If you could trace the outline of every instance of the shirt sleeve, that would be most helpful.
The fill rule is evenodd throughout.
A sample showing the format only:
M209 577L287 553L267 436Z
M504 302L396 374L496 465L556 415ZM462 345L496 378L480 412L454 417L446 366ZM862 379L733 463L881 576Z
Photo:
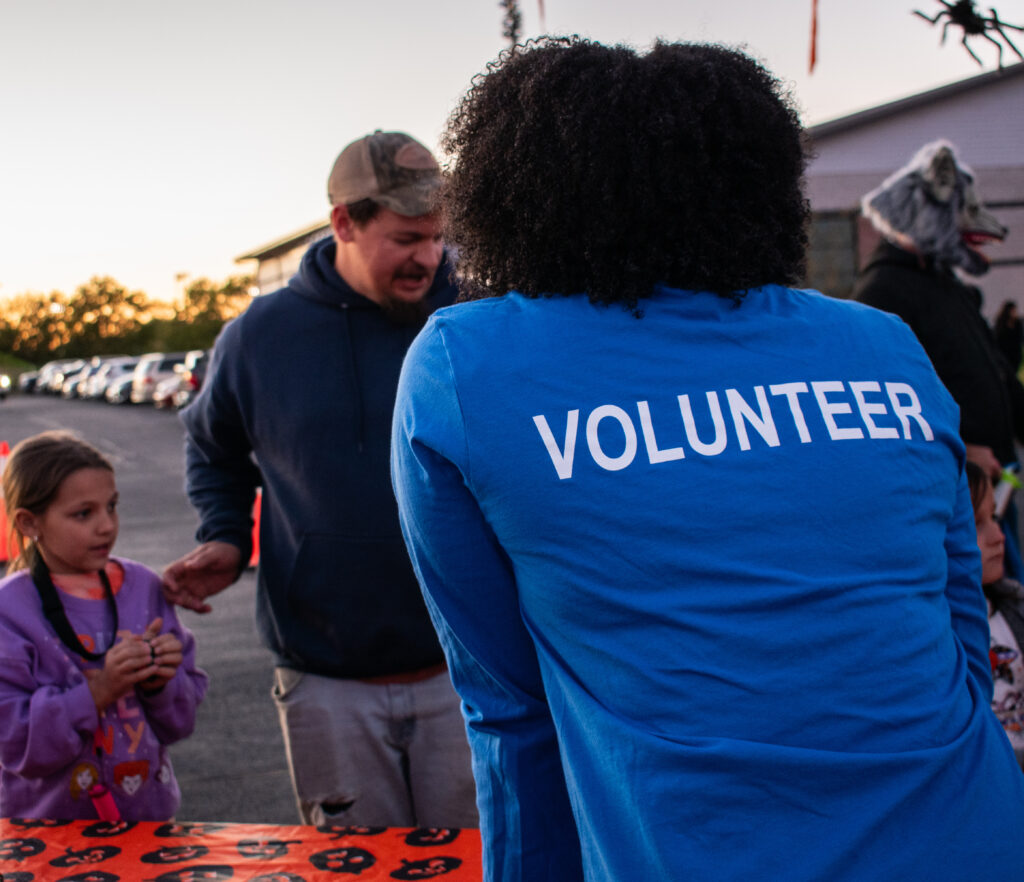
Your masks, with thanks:
M208 688L207 674L196 666L196 644L192 633L180 623L173 606L161 596L158 580L153 589L157 599L157 614L163 618L162 633L172 632L182 644L182 661L174 675L158 693L148 695L138 690L139 699L145 710L146 718L159 742L165 745L169 745L188 737L194 729L198 707Z
M6 632L2 637L8 645L0 662L0 765L12 773L27 778L44 778L59 771L77 758L91 739L100 719L87 683L83 679L70 686L54 684L38 685L30 661L33 650L26 647L23 655L14 650L18 640Z
M892 343L893 350L915 359L922 374L922 383L929 383L940 400L939 406L948 408L948 416L942 421L950 427L947 437L954 449L959 475L952 515L946 526L944 545L947 563L946 596L953 631L964 651L968 675L975 683L987 702L991 700L993 686L989 656L989 634L986 603L981 583L981 563L972 503L964 467L966 458L962 441L955 431L959 421L958 407L934 370L922 343L907 329L899 328L901 338Z
M554 724L549 710L534 644L521 618L513 566L491 530L471 489L467 438L451 365L436 320L417 338L402 368L393 427L392 474L404 537L463 706L473 758L484 847L484 878L490 882L569 882L582 879L579 841L570 806Z
M202 391L192 405L182 413L185 429L186 493L201 518L196 538L201 542L214 541L228 542L240 548L242 562L248 561L251 554L251 514L256 488L260 482L259 471L252 459L252 449L240 403L239 372L242 358L241 323L236 319L225 327L216 343Z
M991 701L993 690L991 667L989 659L989 632L986 603L981 585L981 567L974 516L965 472L961 469L955 509L946 534L945 544L948 566L946 593L953 630L964 649L969 677L974 679L986 701Z

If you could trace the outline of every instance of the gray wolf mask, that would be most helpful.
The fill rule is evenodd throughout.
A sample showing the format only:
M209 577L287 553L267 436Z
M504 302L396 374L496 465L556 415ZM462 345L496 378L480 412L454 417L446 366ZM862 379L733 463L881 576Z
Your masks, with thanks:
M979 202L973 187L974 176L970 169L958 161L953 145L942 139L923 146L908 164L891 175L878 187L862 199L862 212L883 236L898 247L931 258L943 266L957 265L972 275L981 275L989 269L988 259L973 247L992 240L1002 240L1008 231Z

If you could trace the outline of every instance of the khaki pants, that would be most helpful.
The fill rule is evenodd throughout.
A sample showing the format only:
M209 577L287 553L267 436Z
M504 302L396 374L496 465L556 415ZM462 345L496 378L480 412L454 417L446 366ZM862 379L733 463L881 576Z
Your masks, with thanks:
M330 678L277 667L273 692L284 737L291 777L303 823L410 827L478 827L469 748L459 702L446 671L419 682L380 684Z

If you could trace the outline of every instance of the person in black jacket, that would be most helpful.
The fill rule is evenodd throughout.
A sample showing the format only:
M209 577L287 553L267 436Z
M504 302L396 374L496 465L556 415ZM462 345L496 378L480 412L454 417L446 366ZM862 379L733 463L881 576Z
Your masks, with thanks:
M1009 364L1015 373L1019 368L1022 358L1022 346L1024 346L1024 328L1015 302L1009 299L1004 301L994 324L994 332L997 344Z
M987 239L1003 239L1007 230L980 205L973 187L973 173L958 160L952 144L941 140L923 146L909 164L896 172L862 200L863 212L884 237L861 272L852 298L900 316L914 331L961 410L961 433L969 455L996 481L1005 465L1015 460L1014 437L1024 440L1024 391L999 352L989 328L978 309L976 289L963 283L954 272L954 266L974 276L987 272L988 260L974 246Z
M855 286L853 298L899 316L910 326L928 354L938 374L961 408L961 435L968 449L968 456L982 466L990 476L997 480L1003 466L1015 460L1014 437L1024 438L1014 400L1019 385L994 342L991 331L974 302L971 287L960 281L950 267L939 264L934 257L918 255L883 239L871 255Z
M986 240L1003 238L1007 231L980 203L973 188L973 172L959 161L953 146L943 140L924 145L907 165L895 172L862 200L862 211L883 236L861 273L851 296L857 300L901 317L914 332L961 411L960 431L968 458L978 464L995 483L999 480L1005 466L1016 461L1015 439L1024 442L1024 389L998 348L990 328L979 311L978 289L959 280L954 267L977 277L988 270L988 261L975 246ZM1005 514L1007 568L1015 577L1023 572L1016 534L1016 510L1011 502Z
M186 428L186 490L200 517L199 546L164 570L168 598L201 613L210 609L206 599L234 582L250 555L251 512L256 484L263 486L256 619L262 639L276 656L274 692L301 818L307 824L453 827L476 826L475 791L461 710L401 536L389 470L391 421L399 372L406 351L430 312L453 301L455 293L433 206L442 175L426 147L403 133L377 132L346 146L336 161L328 182L332 236L312 244L286 288L256 299L217 339L203 391L181 415Z

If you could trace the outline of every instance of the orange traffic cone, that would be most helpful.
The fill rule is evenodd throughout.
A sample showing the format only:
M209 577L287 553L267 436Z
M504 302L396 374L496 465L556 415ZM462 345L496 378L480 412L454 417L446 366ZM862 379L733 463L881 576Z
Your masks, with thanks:
M6 564L15 556L17 552L10 524L8 522L6 507L3 496L2 484L0 486L0 564ZM10 450L8 441L0 441L0 476L2 476Z
M259 544L259 540L261 509L262 492L261 488L257 488L255 500L252 512L253 528L252 533L252 553L248 564L248 568L254 568L258 566L260 557Z

